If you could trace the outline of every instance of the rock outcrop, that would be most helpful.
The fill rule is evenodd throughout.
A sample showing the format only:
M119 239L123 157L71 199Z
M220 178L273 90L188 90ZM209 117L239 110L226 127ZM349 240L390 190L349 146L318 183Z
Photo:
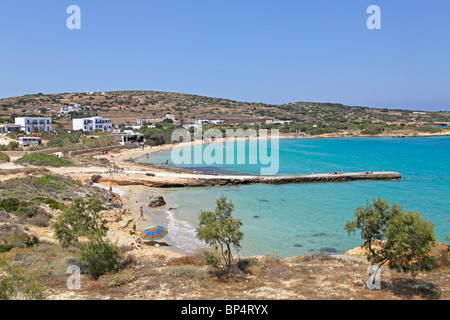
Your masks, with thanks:
M107 212L103 214L103 218L107 221L107 226L111 229L122 231L126 233L131 235L135 234L136 230L136 226L132 215L129 209L122 209L118 210L112 210Z
M161 196L152 196L154 197L150 197L150 201L148 206L152 208L156 207L160 207L166 204L166 203L163 197Z

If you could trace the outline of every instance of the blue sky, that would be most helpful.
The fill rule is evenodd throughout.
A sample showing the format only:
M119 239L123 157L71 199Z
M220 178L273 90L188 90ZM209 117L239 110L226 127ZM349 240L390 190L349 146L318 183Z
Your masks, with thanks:
M0 98L41 92L46 93L125 90L151 90L187 93L245 101L277 104L299 101L330 102L373 107L433 110L450 110L450 1L360 0L158 0L105 1L99 0L1 0L0 8ZM81 30L70 30L66 27L67 7L74 4L81 8ZM370 30L366 27L367 9L373 3L381 8L381 30Z

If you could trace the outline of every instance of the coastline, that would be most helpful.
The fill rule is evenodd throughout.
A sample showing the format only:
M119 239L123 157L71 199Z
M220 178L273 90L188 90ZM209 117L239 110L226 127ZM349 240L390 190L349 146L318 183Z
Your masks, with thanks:
M429 133L415 132L404 132L400 131L387 134L371 135L363 135L349 132L325 134L313 136L302 136L292 133L287 134L283 133L279 134L279 139L327 139L350 138L412 138L435 137L446 137L450 136L450 129L442 132L433 134ZM176 147L182 148L194 145L193 141L189 142L185 142L178 144L168 144L157 146L147 146L144 150L140 149L134 149L121 152L122 156L115 158L115 163L130 166L130 162L135 162L145 158L147 153L150 156L163 151L169 151ZM227 141L225 137L214 141L203 140L194 142L201 144L222 143ZM154 169L162 169L150 164L140 162L138 163L150 166ZM269 137L258 137L249 138L258 140L265 139L269 139ZM250 140L246 137L244 138L235 138L236 141ZM185 172L190 170L177 168L176 170ZM108 156L95 156L101 158L103 157L108 158Z
M156 225L161 225L167 227L169 231L167 236L157 242L159 244L143 247L154 249L159 247L160 250L167 250L173 253L182 254L188 254L194 250L189 250L190 245L184 242L186 235L190 230L179 230L184 226L179 226L179 222L174 220L174 218L169 214L171 210L176 209L178 205L176 204L170 191L160 188L156 188L140 185L116 186L112 185L112 191L119 195L126 209L130 210L136 226L136 237L140 230ZM160 207L150 208L148 205L149 199L153 196L163 196L167 204ZM193 249L201 247L201 243L196 243L195 239L190 239L194 244ZM144 220L139 220L141 206L143 206ZM95 185L102 185L103 188L108 189L109 186L99 183Z
M123 201L133 214L136 223L138 224L137 229L152 225L159 224L167 226L169 222L170 207L178 207L179 205L174 201L173 192L165 188L148 186L137 184L130 184L128 185L122 185L115 187L123 192ZM175 146L182 147L192 146L195 142L187 142L176 145L172 144L152 147L148 146L143 149L134 149L125 151L118 155L111 158L116 164L129 170L132 169L142 170L143 167L149 169L153 172L167 175L168 170L150 164L142 163L141 160L146 158L146 153L150 156L160 152L172 150ZM149 197L154 195L161 195L166 199L167 205L161 208L151 209L147 207ZM164 248L184 254L189 253L189 251L183 250L180 243L175 241L171 236L171 231L170 229L167 241L169 246ZM139 209L140 205L144 205L145 224L141 221L137 221L139 214ZM179 173L193 173L189 169L171 168L168 172ZM279 139L296 139L296 135L282 135ZM225 142L224 141L202 141L202 144ZM195 242L195 234L191 234L193 238L188 240ZM95 156L99 158L109 156ZM262 139L255 137L251 139ZM240 140L247 140L246 137ZM325 139L330 137L321 137ZM316 138L305 138L307 139L314 139Z
M124 191L124 202L133 214L136 222L139 216L139 206L144 204L144 214L148 224L159 224L167 225L169 220L169 213L167 212L170 207L179 207L174 201L171 191L161 187L140 185L139 183L134 184L131 180L129 185L121 185L118 188ZM172 150L175 146L180 147L187 147L193 145L194 141L177 144L168 144L160 146L148 146L143 149L134 149L123 151L119 155L115 155L111 158L106 155L98 156L94 156L99 158L103 157L108 158L119 166L127 170L135 170L140 171L144 169L151 171L157 175L161 175L161 179L169 179L169 174L172 173L194 174L191 170L187 169L173 168L166 169L150 164L142 163L141 160L146 158L146 154L150 156L154 155L160 152ZM284 134L279 137L281 139L309 139L344 138L376 138L397 137L395 135L360 136L324 135L318 137L298 137L294 134L288 135ZM167 203L166 207L150 210L147 206L149 197L155 195L163 195ZM163 248L185 254L186 250L180 250L180 244L172 240L168 234L168 244L171 246ZM215 141L201 141L201 144L205 144L225 142L225 139L219 139ZM439 134L435 135L415 135L409 137L425 137L448 136L446 135ZM261 139L261 137L254 137L250 139ZM240 140L248 140L248 138L240 138ZM195 238L190 240L195 241Z
M137 229L156 224L167 225L169 221L170 216L168 212L170 208L178 206L173 197L172 190L168 190L157 186L150 186L143 184L139 180L150 180L156 178L166 181L171 181L175 184L180 182L179 173L188 174L189 170L174 169L168 170L154 166L149 169L150 165L137 162L148 153L153 154L164 151L169 151L176 146L182 147L192 145L194 142L185 142L187 143L175 145L171 144L152 147L147 146L143 149L136 149L126 150L108 155L95 155L94 158L108 158L109 160L125 170L130 170L130 173L117 174L113 173L99 173L103 176L98 183L109 187L112 183L113 191L120 195L125 205L132 213L134 220L138 224ZM48 168L48 170L64 175L68 175L81 181L89 180L94 173L105 172L105 168L97 167L84 168L76 167L69 167L67 168ZM150 250L158 250L184 254L188 252L180 247L183 245L173 240L171 230L169 230L169 235L160 241L169 244L158 248L149 245ZM153 195L162 195L166 199L167 205L163 207L154 209L148 208L148 198ZM139 210L140 205L144 206L145 223L141 221L137 221L139 217ZM18 166L12 163L5 163L5 169L23 168L22 166ZM295 135L280 135L280 139L296 139ZM326 136L321 136L320 138L356 138L355 136L347 137L336 136L332 137ZM157 177L147 177L146 172L153 172ZM389 136L357 136L362 138L373 137L391 137ZM202 144L211 143L216 143L221 141L203 141ZM120 185L115 183L115 179L125 183ZM300 139L320 139L317 137L299 138ZM433 135L431 137L439 137L445 135ZM201 175L190 173L196 177ZM191 241L196 241L195 236ZM181 183L178 187L184 187ZM135 170L134 174L131 170Z

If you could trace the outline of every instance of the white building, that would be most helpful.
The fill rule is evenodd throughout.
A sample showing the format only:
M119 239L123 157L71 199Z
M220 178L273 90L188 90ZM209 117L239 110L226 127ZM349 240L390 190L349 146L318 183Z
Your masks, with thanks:
M163 119L153 118L151 119L137 119L137 124L142 125L145 123L154 123L163 121Z
M21 125L11 124L7 123L9 122L4 122L4 124L2 125L0 125L0 133L8 133L21 131Z
M186 128L184 129L188 130L192 127L194 127L196 129L201 129L202 127L202 125L200 124L186 124L182 126L184 127L182 128Z
M52 126L52 122L51 117L17 117L19 118L15 118L15 124L21 126L21 130L27 132L25 133L30 133L38 131L53 131Z
M183 129L184 128L188 130L192 127L194 127L196 129L201 129L204 124L208 124L211 122L208 120L197 120L196 122L195 120L193 124L187 124L183 125Z
M124 133L128 133L130 134L139 132L139 131L142 126L140 125L136 126L128 125L128 127L127 125L123 131ZM149 125L148 128L157 128L153 125Z
M95 130L107 131L111 132L113 129L110 119L104 119L101 117L90 117L92 118L88 118L74 119L72 120L73 124L73 130L81 130L91 132Z
M225 123L225 121L223 120L212 120L211 123L215 125L224 125Z
M284 125L288 125L292 124L293 120L266 120L266 124Z
M62 106L60 112L60 114L66 114L72 112L78 112L80 110L81 106L80 104L77 104L73 106Z

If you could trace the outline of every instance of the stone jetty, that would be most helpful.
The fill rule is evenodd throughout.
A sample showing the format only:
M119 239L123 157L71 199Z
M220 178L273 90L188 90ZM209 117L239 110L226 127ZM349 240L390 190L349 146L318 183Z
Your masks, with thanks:
M189 173L159 172L153 172L155 175L148 175L148 171L124 171L119 174L107 174L103 173L99 183L106 182L118 185L143 185L162 188L178 187L213 186L252 184L258 183L277 184L300 183L341 182L360 180L398 180L402 178L401 173L384 171L380 172L359 172L294 175L259 176L247 175L220 175Z

